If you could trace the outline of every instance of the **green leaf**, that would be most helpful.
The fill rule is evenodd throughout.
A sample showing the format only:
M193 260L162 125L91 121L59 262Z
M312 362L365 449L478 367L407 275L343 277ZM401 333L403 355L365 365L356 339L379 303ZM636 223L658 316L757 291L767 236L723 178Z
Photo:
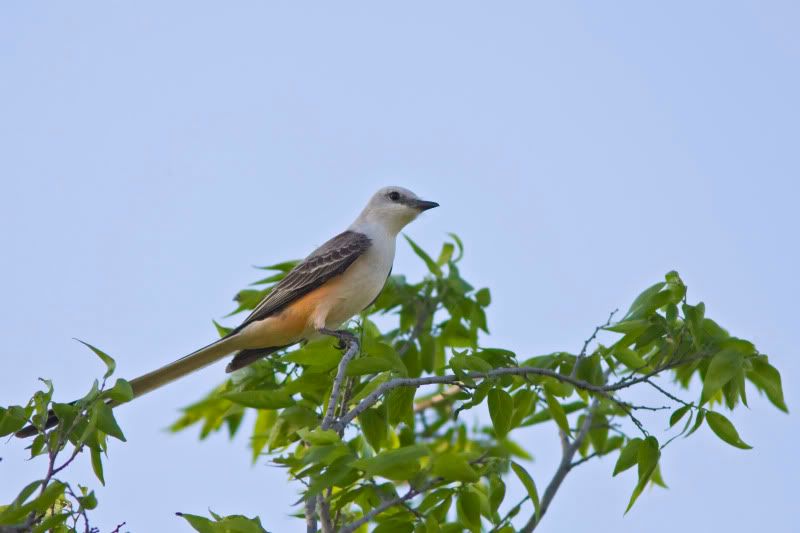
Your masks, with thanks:
M399 387L390 391L386 397L387 415L387 419L390 425L394 426L401 422L405 422L409 427L413 427L414 423L413 404L416 391L416 387Z
M135 397L131 386L129 382L123 379L117 379L113 388L107 390L103 395L118 404L121 404L130 401Z
M629 320L618 322L612 325L604 327L603 329L614 332L625 334L629 334L637 336L646 330L650 325L650 321L646 319L638 319L634 320Z
M537 520L540 515L540 503L538 493L533 479L523 466L513 461L511 463L511 468L522 483L526 490L528 495L533 503Z
M118 425L113 414L112 408L106 403L102 401L94 405L93 412L93 419L97 428L107 434L125 442L126 440L122 431Z
M55 502L60 497L64 496L65 486L62 482L53 479L44 490L41 495L30 503L30 508L44 514Z
M273 410L258 410L255 422L253 428L253 432L250 445L252 451L251 458L253 463L255 463L269 440L269 432L277 418L277 412Z
M220 531L211 520L207 518L195 515L180 513L175 513L179 516L185 519L194 530L203 533L217 533Z
M428 512L441 502L445 500L453 494L453 490L448 488L443 488L441 489L437 489L430 492L424 497L422 502L418 505L417 511L421 513L428 514Z
M691 429L689 431L684 437L685 438L689 436L697 430L702 424L705 418L706 410L699 410L696 415L695 422Z
M15 499L5 508L0 508L0 524L5 525L13 525L22 520L29 511L25 503L28 499L42 484L41 479L30 483L22 489Z
M475 482L479 480L479 475L469 463L464 456L453 452L446 452L433 458L432 469L433 474L443 478L448 481Z
M569 426L565 411L561 405L551 393L545 391L545 397L549 411L552 417L561 430L567 435L571 435Z
M673 427L677 422L681 420L684 415L691 409L692 405L685 405L675 410L670 417L669 424L670 427Z
M495 432L498 438L504 438L511 428L511 419L514 407L514 401L510 395L504 390L500 388L494 388L488 392L488 404L489 412Z
M629 440L625 447L621 451L614 469L612 476L615 476L637 464L638 460L638 455L641 444L643 442L641 438L635 438Z
M481 531L480 500L477 494L469 490L462 490L459 494L457 502L457 509L466 522L466 524L472 531L477 532Z
M462 241L459 236L454 233L447 233L453 240L458 250L458 256L452 260L455 262L459 262L463 256L464 250L464 246Z
M748 371L747 376L750 381L766 394L771 403L784 412L788 412L783 393L780 373L773 366L769 364L767 356L761 355L751 359L752 365L752 369Z
M658 282L645 290L635 299L625 316L626 319L640 318L641 315L645 315L647 310L651 307L653 300L659 292L666 284L665 282Z
M450 358L450 365L454 371L471 372L479 372L483 373L491 371L493 369L492 365L485 360L479 357L470 355L459 354Z
M222 325L217 322L214 320L212 320L214 326L217 331L217 332L220 337L224 337L228 335L235 328L230 328Z
M222 397L234 403L248 407L263 409L278 409L292 406L295 403L290 394L282 390L253 390L249 391L235 392L222 394Z
M333 444L341 442L341 439L337 432L331 429L325 430L318 428L311 430L305 428L301 428L296 433L305 441L313 445L322 445Z
M407 241L416 255L422 259L425 263L431 273L432 273L437 277L441 277L442 273L440 268L425 251L421 248L410 238L407 235L403 234L404 237Z
M67 404L54 402L52 405L52 410L56 415L63 429L72 427L73 422L79 411L78 407L72 404Z
M652 370L648 364L633 350L626 346L618 345L614 346L612 354L614 358L623 364L631 370L639 372L647 372Z
M96 476L102 485L105 485L104 478L102 461L101 454L100 450L96 448L90 448L91 462L93 470Z
M441 267L448 263L452 257L454 250L454 244L445 242L443 245L439 257L436 262L437 265Z
M495 475L490 477L489 488L490 509L493 515L498 512L499 507L504 499L506 492L506 485L499 476Z
M291 260L267 266L259 266L255 268L263 270L279 271L282 272L287 273L295 267L299 262L298 260Z
M687 304L683 304L682 309L686 320L686 324L692 336L693 343L696 349L700 349L703 338L703 327L705 308L704 303L700 302L695 307Z
M638 452L638 472L639 478L636 486L632 494L628 505L625 512L626 513L630 510L641 493L658 465L658 461L660 457L660 450L658 442L654 437L650 436L641 442Z
M750 449L753 447L742 441L733 424L723 415L709 410L706 414L706 418L708 425L719 438L731 445L741 449Z
M394 367L392 361L382 357L367 356L356 359L350 362L346 370L346 375L351 377L369 374L375 374L386 371L392 370Z
M333 349L333 342L315 342L297 350L291 352L284 356L281 360L292 362L317 369L321 371L327 370L336 367L340 361L342 356L342 352Z
M353 462L351 466L372 475L379 476L394 480L407 480L414 476L419 470L419 459L426 456L430 453L427 447L420 445L413 445L396 449L384 451L371 458L362 458Z
M180 513L175 514L183 518L197 531L201 533L267 533L258 518L250 518L239 515L234 515L223 517L216 514L211 511L210 512L214 519L213 521L207 518L195 515Z
M24 408L20 406L11 406L6 409L4 408L0 408L0 437L15 433L24 427L27 421L27 416Z
M481 307L486 307L490 305L491 301L491 296L489 288L483 288L478 290L475 295L475 299Z
M39 523L32 529L32 533L38 533L55 532L70 531L62 525L72 516L69 514L54 514L49 516Z
M377 452L379 452L383 443L387 439L388 429L387 422L384 409L378 408L369 408L362 412L358 417L358 421L363 435L372 448Z
M115 370L116 366L115 360L110 356L101 350L79 339L74 339L76 340L93 351L105 364L108 369L104 375L104 379L112 375Z
M609 423L606 416L598 413L594 417L591 428L588 433L589 439L595 451L601 454L605 452L605 447L608 439L609 427Z
M657 485L663 488L669 488L664 481L661 472L660 463L655 469L652 474L650 480L654 485Z
M91 510L97 507L97 499L93 490L86 495L78 498L79 502L82 507L86 509Z
M724 348L714 355L709 364L703 383L703 388L701 396L701 405L709 401L719 390L742 370L743 356L741 352L734 348Z
M514 408L510 423L512 428L518 427L523 420L534 412L536 405L536 397L533 392L527 389L520 389L514 396Z

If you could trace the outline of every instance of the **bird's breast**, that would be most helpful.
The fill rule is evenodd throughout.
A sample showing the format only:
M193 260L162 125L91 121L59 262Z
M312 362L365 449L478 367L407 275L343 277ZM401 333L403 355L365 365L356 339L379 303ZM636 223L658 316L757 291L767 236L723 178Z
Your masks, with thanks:
M343 323L366 308L377 297L384 286L392 266L394 255L394 248L374 246L358 259L336 280L332 280L330 297L333 304L327 314L327 327L337 328Z

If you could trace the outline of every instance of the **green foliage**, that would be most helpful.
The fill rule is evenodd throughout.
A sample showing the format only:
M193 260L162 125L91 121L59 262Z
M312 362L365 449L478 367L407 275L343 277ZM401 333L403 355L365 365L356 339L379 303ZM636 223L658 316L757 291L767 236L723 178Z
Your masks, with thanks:
M95 381L90 390L83 398L69 404L53 402L54 387L49 380L42 380L45 387L35 393L24 406L0 407L0 436L10 435L31 424L35 432L29 447L31 459L43 461L43 478L26 485L8 505L0 506L0 529L6 526L15 530L37 532L51 531L59 533L77 530L79 522L81 530L89 530L88 513L98 505L93 491L80 485L74 485L60 478L60 473L88 449L93 469L100 483L104 485L102 457L108 450L108 436L124 441L124 436L115 418L109 402L117 404L130 400L133 395L128 381L118 379L112 388L105 389L105 380L114 373L115 360L90 344L84 343L105 363L107 370L101 383ZM52 412L58 416L59 422L53 429L47 430L44 425Z
M670 374L684 390L695 376L704 383L699 403L677 404L668 417L671 428L685 417L687 422L678 434L689 435L707 420L710 428L725 442L746 447L728 420L705 407L720 404L732 409L746 400L745 381L764 392L772 403L785 411L779 374L751 343L731 336L705 315L705 305L686 303L686 286L675 271L640 294L621 320L604 328L618 337L609 346L599 344L586 354L557 352L520 361L512 351L481 347L481 335L488 332L485 309L492 302L489 289L476 289L461 277L458 265L463 256L463 244L455 237L436 255L428 253L406 236L406 240L428 269L428 276L414 284L401 275L392 275L378 300L351 325L360 338L360 353L345 370L347 395L337 411L349 424L336 429L342 437L335 442L315 442L307 433L321 424L342 353L330 342L317 342L288 350L285 355L260 362L244 370L204 400L185 409L173 429L201 424L201 439L226 427L231 434L241 429L242 407L257 409L252 442L254 454L266 453L293 477L308 483L308 493L323 493L338 527L359 520L385 501L398 497L397 489L406 483L421 496L370 517L377 531L430 531L504 529L526 502L511 506L505 517L498 515L506 492L498 486L511 470L525 486L534 522L541 518L541 504L534 479L514 458L530 459L530 451L511 438L516 429L549 422L572 443L580 457L601 456L620 450L613 472L614 476L637 465L638 475L628 510L649 483L663 484L658 466L662 445L637 421L634 410L619 397L629 387ZM485 404L489 423L468 424L462 413ZM434 383L399 386L375 396L379 388L403 378L434 379ZM276 267L277 273L257 283L267 291L286 271ZM258 301L240 292L240 311ZM492 375L497 369L511 369L511 373Z
M615 456L611 475L636 476L626 513L649 484L665 487L659 459L676 436L690 436L705 423L726 444L749 449L722 410L747 404L747 388L761 392L776 408L787 411L779 373L751 342L734 337L707 316L704 303L689 304L686 286L675 271L641 293L620 320L598 328L605 343L587 343L580 352L560 351L521 359L513 351L483 346L488 330L486 308L493 302L488 288L476 289L460 275L459 265L464 256L463 243L453 234L437 254L429 254L407 237L408 244L428 269L425 278L412 283L400 274L392 275L375 303L348 325L358 339L358 354L338 376L342 352L330 338L286 349L241 370L183 412L171 429L178 432L197 425L201 441L218 432L250 431L251 459L273 461L303 485L296 514L301 519L309 512L329 530L382 532L529 531L543 518L552 497L548 478L534 478L521 463L531 459L535 444L522 437L523 427L548 426L564 448L561 475L593 457ZM0 408L0 435L12 434L29 422L40 428L30 448L33 456L48 454L66 445L89 450L94 471L101 483L108 436L125 440L106 401L125 402L132 396L128 383L120 379L110 390L97 383L86 397L73 404L53 403L50 383L26 404ZM0 515L20 520L34 512L40 523L68 513L53 514L54 503L69 497L68 484L53 479L29 484ZM636 418L640 407L624 400L628 388L653 386L671 406L664 412L667 434L658 438ZM258 519L211 514L211 518L181 514L191 527L200 532L265 531ZM270 274L237 294L234 314L252 309L296 263L288 262L262 268ZM508 502L506 486L509 476L516 477L527 493L521 501ZM42 426L51 407L62 422L48 434ZM97 503L87 493L77 499L84 510ZM110 377L114 360L88 344L108 365ZM679 396L697 393L699 399L690 403ZM215 323L221 336L230 330ZM340 395L332 397L338 379Z
M222 517L210 511L208 512L212 515L211 519L196 515L181 513L176 514L185 519L194 530L201 533L267 533L258 518L249 518L239 515L234 515Z

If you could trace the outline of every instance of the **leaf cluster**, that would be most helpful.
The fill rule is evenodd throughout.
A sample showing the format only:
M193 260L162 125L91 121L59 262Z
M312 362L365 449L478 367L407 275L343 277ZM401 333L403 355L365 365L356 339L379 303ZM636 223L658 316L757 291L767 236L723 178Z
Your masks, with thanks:
M171 427L174 432L197 426L201 441L213 434L247 431L252 462L266 459L279 466L302 488L295 515L312 531L437 532L532 531L540 523L561 481L573 468L596 457L615 456L612 476L635 468L636 476L628 511L649 484L665 487L660 461L668 445L680 436L688 437L705 425L725 443L744 449L750 448L724 413L747 404L753 390L763 394L778 410L787 411L779 372L751 342L734 336L706 315L704 303L688 303L686 285L675 271L641 293L621 319L598 326L580 350L560 351L528 357L484 344L489 334L486 311L493 301L488 288L476 288L462 277L463 243L453 234L436 256L428 253L410 239L405 239L429 271L420 281L410 281L400 274L391 276L377 301L347 326L355 339L343 347L327 337L280 351L244 369L186 408ZM130 386L122 379L109 389L104 386L114 369L113 358L87 344L109 366L108 374L83 398L70 404L53 402L50 382L24 405L0 408L0 435L11 434L32 422L38 431L30 447L31 456L47 458L47 476L25 487L11 504L0 509L0 524L72 531L96 503L93 493L80 486L76 491L55 476L82 452L88 450L97 478L103 483L102 455L108 451L108 437L125 440L111 408L131 398ZM525 427L549 426L561 442L565 454L550 481L525 466L537 449L521 437ZM210 518L180 513L190 526L200 532L265 531L260 519L212 514ZM292 261L261 268L270 274L237 294L234 314L252 309L296 263ZM635 405L625 395L633 387L652 389L669 406ZM670 429L662 436L640 421L639 411L663 413ZM526 488L522 500L508 501L506 485L512 475ZM51 410L59 416L59 426L47 432L44 425ZM229 330L215 323L221 336ZM598 333L611 342L596 342Z
M101 381L96 379L85 396L71 403L60 403L53 400L54 388L51 380L42 380L44 388L36 392L25 404L0 407L0 437L13 434L29 424L36 430L29 447L30 459L41 460L46 467L42 478L28 483L10 503L0 507L0 531L39 532L98 531L89 525L88 513L98 505L94 491L82 485L73 485L58 476L81 454L88 451L93 470L99 482L104 485L103 458L108 452L108 436L125 442L125 437L114 416L112 406L129 401L133 396L130 384L119 378L111 388L106 387L107 379L111 377L115 368L114 359L95 347L85 343L108 367ZM58 416L58 426L48 430L45 423L53 414Z
M222 429L233 435L242 429L246 411L255 411L249 430L252 461L266 456L305 487L300 502L314 502L323 528L347 531L373 524L375 531L511 531L513 518L528 504L534 528L549 502L541 502L534 478L522 465L536 451L513 437L522 428L549 423L583 460L618 452L614 475L636 466L638 475L628 510L649 483L664 486L659 463L663 448L677 435L689 435L705 424L726 443L742 448L748 447L720 408L732 409L747 402L747 382L781 410L786 410L778 370L749 342L732 336L706 315L703 303L688 304L685 284L675 271L641 293L620 320L601 328L617 336L610 345L598 344L576 353L563 351L522 359L510 350L483 346L481 340L489 333L485 309L492 303L489 288L477 289L460 275L463 245L455 235L434 257L407 238L409 245L429 269L424 279L412 283L401 275L392 275L378 300L350 325L359 340L359 354L346 367L343 393L332 429L321 429L342 354L331 338L283 351L240 372L187 409L171 428L176 431L199 424L201 439ZM622 396L629 387L653 385L675 406L667 408L671 428L685 418L683 429L659 441L637 418L636 411L662 408L631 405ZM250 288L237 294L238 311L248 310L283 276L292 263L264 267L274 274L255 283L263 287L255 298ZM505 502L506 480L513 471L528 493L521 502ZM677 397L678 391L688 391L694 378L703 384L700 398L692 402ZM490 416L465 419L464 413L481 406ZM297 518L309 518L299 508Z

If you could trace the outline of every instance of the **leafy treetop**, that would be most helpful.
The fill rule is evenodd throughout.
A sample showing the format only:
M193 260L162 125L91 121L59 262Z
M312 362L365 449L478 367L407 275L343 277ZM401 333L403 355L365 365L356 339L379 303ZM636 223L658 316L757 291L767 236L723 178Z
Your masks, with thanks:
M659 458L676 436L690 436L704 424L729 446L750 448L721 410L747 405L747 388L762 392L774 406L786 412L779 373L751 342L732 336L706 315L703 303L688 304L685 284L675 271L640 294L621 319L598 326L579 352L557 352L526 358L509 350L484 346L490 290L476 289L461 277L458 265L463 257L463 244L453 234L435 259L407 239L430 273L413 284L401 275L392 275L378 300L350 325L349 332L282 351L236 373L201 400L185 408L171 429L176 432L198 424L201 440L222 429L232 435L242 430L246 412L253 411L250 445L253 462L266 457L283 468L303 489L296 514L308 531L379 532L533 531L545 514L563 479L573 468L596 457L617 453L613 476L636 466L637 475L628 511L648 484L664 486ZM41 429L31 444L31 455L49 458L48 476L25 487L12 504L0 509L0 523L27 530L73 531L97 501L86 487L73 488L55 476L87 448L99 480L103 483L102 454L107 451L107 436L125 440L106 401L123 402L130 398L130 388L123 379L107 390L105 380L77 403L53 403L50 382L26 404L0 409L0 436L12 433L31 421ZM519 429L539 424L551 425L562 442L563 458L540 494L537 482L524 466L534 450L513 437ZM182 515L193 528L200 532L266 531L258 518ZM234 314L253 308L296 263L288 262L262 268L271 274L237 294ZM639 419L637 412L663 410L671 429L667 436L656 435ZM624 397L633 387L653 389L669 406L635 405ZM506 479L513 475L521 481L527 493L520 501L506 501ZM488 408L488 421L466 424L462 413L480 406ZM50 407L59 415L59 427L44 432L43 422ZM619 335L609 346L594 342L601 329ZM685 398L695 377L702 384L699 399ZM113 371L113 359L89 345L109 366L108 378ZM60 466L55 458L69 447L68 460ZM217 324L221 336L228 331Z

